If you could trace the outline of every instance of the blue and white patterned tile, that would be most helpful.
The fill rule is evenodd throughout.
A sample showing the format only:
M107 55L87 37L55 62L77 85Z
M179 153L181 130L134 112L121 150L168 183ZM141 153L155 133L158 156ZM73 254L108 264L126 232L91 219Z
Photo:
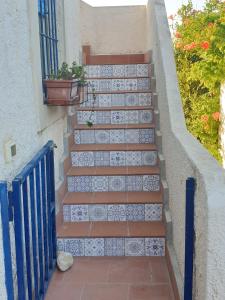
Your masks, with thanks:
M137 65L133 64L128 64L130 65L125 65L125 77L136 77L137 75Z
M127 221L144 221L145 219L145 205L143 204L130 204L126 205L126 217Z
M90 65L89 67L88 65L87 76L87 77L92 78L98 78L100 75L100 66L98 65Z
M119 205L115 204L117 205L109 205L107 206L108 210L108 221L126 221L126 205Z
M111 114L111 124L124 124L125 122L125 112L123 111L112 111Z
M141 166L142 164L142 158L141 151L127 151L126 154L126 165L129 166Z
M137 79L125 79L125 89L131 91L136 91L137 89Z
M124 106L125 104L125 95L123 94L112 94L112 106Z
M144 175L143 178L143 191L159 191L160 189L160 176L158 175Z
M142 110L144 111L139 111L139 122L142 123L152 123L153 119L153 115L152 111Z
M112 80L110 79L101 79L103 80L99 80L99 90L102 91L111 91L112 87Z
M65 239L58 238L57 241L57 251L61 251L64 252L65 251L64 240Z
M157 151L143 151L142 154L142 164L145 166L155 166L157 163Z
M92 179L92 188L94 192L103 192L108 191L108 177L106 176L93 176Z
M139 132L139 143L154 143L154 129L140 129Z
M110 124L111 122L111 112L109 111L97 111L96 114L96 124Z
M142 191L143 189L143 181L142 176L127 176L126 179L126 190L129 191Z
M111 65L101 65L100 68L100 77L107 78L113 77L113 66Z
M86 124L87 121L89 121L93 123L94 125L96 122L96 112L92 111L78 111L77 114L77 120L78 124Z
M137 129L126 129L125 132L125 143L139 143L139 130Z
M75 192L91 192L92 190L92 183L91 176L73 176L75 177L70 177L67 179L72 179L73 187L73 189L72 190L68 188L69 193L70 192L74 191Z
M148 256L165 256L165 239L163 238L145 238L145 255Z
M97 107L99 106L99 95L96 95L96 99L95 100L92 93L90 94L88 94L88 101L84 103L84 106L89 107L94 107L92 106Z
M127 111L126 112L126 123L131 124L138 124L139 122L139 115L138 111L133 110L129 110Z
M140 90L146 90L150 89L150 82L149 78L138 78L137 81L137 89Z
M145 221L161 221L162 219L162 205L160 204L145 204Z
M71 222L71 206L69 205L63 205L63 218L64 222Z
M97 96L99 96L98 103L99 101L99 107L110 107L111 105L111 94L101 94Z
M80 131L79 130L75 130L74 133L74 140L75 144L81 144L81 140Z
M125 191L125 176L109 176L109 191Z
M123 90L121 91L125 90L125 83L124 79L113 79L112 82L112 91L119 91Z
M147 64L137 64L137 77L148 77L149 75L148 68L149 70L149 65Z
M84 256L84 239L65 239L64 244L65 242L65 252L69 252L70 253L74 256Z
M126 105L129 106L136 106L140 103L139 102L138 94L134 93L128 93L125 95Z
M108 144L110 140L110 134L109 130L95 130L95 143L100 144Z
M89 151L85 152L71 152L72 167L73 166L77 166L82 167L87 166L94 166L94 156L93 152Z
M105 151L99 151L101 152L96 152L94 153L95 165L98 166L109 166L110 164L110 153Z
M85 221L89 221L88 206L89 205L71 205L71 222L78 222Z
M111 129L110 132L110 142L111 144L115 144L124 143L124 131L126 130L122 129Z
M111 151L110 154L110 166L125 166L126 161L125 158L126 158L125 156L125 152L123 151Z
M85 256L104 256L104 238L94 238L92 239L85 239Z
M152 104L151 97L151 93L140 93L139 96L139 104L140 106L144 106L151 105Z
M94 80L90 80L86 81L88 82L88 91L90 92L94 89L95 91L99 91L100 85L99 86L100 81L96 79L92 79Z
M125 254L125 242L124 238L105 238L105 256L124 256Z
M107 221L107 205L89 205L89 217L90 221Z
M144 256L145 254L145 239L143 238L125 238L125 256Z
M80 130L80 143L83 144L94 144L95 142L95 137L94 130Z
M113 76L119 78L123 78L125 75L125 66L123 65L113 65Z
M73 192L75 189L75 181L74 177L67 177L67 186L68 192Z

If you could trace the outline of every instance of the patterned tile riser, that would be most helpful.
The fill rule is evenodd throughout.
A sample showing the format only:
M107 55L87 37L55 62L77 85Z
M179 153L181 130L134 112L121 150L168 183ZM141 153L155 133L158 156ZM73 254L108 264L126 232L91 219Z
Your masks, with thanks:
M88 130L89 129L85 130L75 130L74 132L75 144L109 144L132 143L138 143L143 144L150 143L154 143L154 129L115 129L97 130L99 129L92 130L94 129Z
M77 114L77 123L80 124L86 124L87 121L91 121L94 124L131 124L148 123L148 124L152 123L153 119L153 112L150 110L139 110L141 111L133 110L123 111L119 110L121 111L78 111Z
M160 191L160 175L143 175L127 176L123 176L71 176L67 178L68 188L68 192L97 192L118 191Z
M165 256L165 238L152 238L148 237L140 238L125 238L80 238L76 239L70 238L58 238L57 243L57 247L58 251L63 251L71 253L74 256Z
M83 152L71 152L71 156L72 166L84 167L101 166L153 166L157 165L157 151L93 151L95 152L89 151Z
M117 78L132 77L147 77L149 76L151 72L150 67L148 64L137 64L129 65L131 64L127 65L93 65L87 66L85 67L86 75L87 78L108 78L113 77Z
M98 221L162 221L162 204L101 204L81 204L79 205L63 205L63 212L64 222L75 222Z

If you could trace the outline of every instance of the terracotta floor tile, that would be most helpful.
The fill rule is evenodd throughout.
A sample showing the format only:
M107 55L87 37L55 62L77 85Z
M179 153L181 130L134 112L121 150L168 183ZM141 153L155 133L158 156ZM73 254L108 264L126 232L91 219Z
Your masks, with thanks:
M67 172L67 176L89 176L87 175L94 176L96 173L96 167L73 167Z
M95 193L93 200L94 203L103 203L107 204L120 203L126 203L127 201L127 193L125 192L98 192L100 193Z
M146 175L155 174L159 174L160 172L160 171L159 167L148 167L144 166L138 167L134 167L128 166L127 169L129 175L135 174Z
M128 235L128 233L127 222L109 222L105 221L107 222L92 222L91 232L91 236L94 237L116 237L120 236L123 237Z
M78 222L76 223L65 223L59 228L58 233L57 232L58 237L66 237L70 238L77 237L86 237L90 235L91 223L92 222Z
M94 194L95 193L91 193L85 192L86 193L80 192L70 192L69 191L63 201L64 206L66 204L86 204L91 203L93 202Z
M141 285L135 284L133 285L131 285L129 289L129 294L128 299L131 300L174 300L174 298L171 292L170 286L168 285L156 285L154 286L142 284Z
M164 283L169 284L170 282L170 281L166 260L164 257L152 257L150 262L151 274L151 282L154 284L160 284Z
M127 199L128 203L162 203L162 192L133 192L131 193L127 193L128 197Z
M148 222L144 221L146 222L130 222L128 223L129 229L129 236L135 237L140 236L146 237L150 236L157 237L161 237L165 236L165 227L163 223L161 222L156 221L154 222Z
M128 296L128 285L126 284L87 284L89 285L85 285L84 292L82 296L81 300L126 300Z

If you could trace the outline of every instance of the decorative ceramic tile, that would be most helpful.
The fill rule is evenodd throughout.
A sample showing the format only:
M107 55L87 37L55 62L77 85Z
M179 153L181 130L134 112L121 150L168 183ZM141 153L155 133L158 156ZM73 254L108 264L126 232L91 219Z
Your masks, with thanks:
M89 215L90 221L106 221L107 219L107 206L105 205L89 205Z
M126 179L126 190L129 191L142 191L143 189L143 183L142 176L127 176Z
M126 219L129 221L144 221L145 219L145 205L143 204L130 204L126 205Z
M145 239L143 238L125 238L125 256L144 256L145 254Z
M96 114L96 124L110 124L111 122L111 112L109 111L97 111Z
M129 106L137 106L139 104L138 95L139 94L133 93L127 93L125 97L126 97L126 105Z
M159 191L160 187L160 182L159 184L160 179L159 175L144 175L143 178L143 191Z
M91 93L92 94L88 94L88 101L84 103L85 105L83 106L89 107L94 107L92 106L97 107L99 106L99 95L96 96L96 99L93 98L93 94Z
M58 237L57 242L57 251L61 251L64 252L65 251L64 244L64 239L59 239Z
M140 123L152 123L153 119L153 116L152 111L142 110L144 111L139 111L139 119Z
M142 164L146 166L155 166L157 163L157 151L143 151L142 154Z
M126 129L125 132L125 143L139 143L139 130L137 129Z
M109 176L109 191L125 191L125 176Z
M145 255L148 256L165 256L165 239L163 238L145 238Z
M95 130L95 142L98 144L108 144L110 140L110 131L108 130Z
M112 82L112 91L118 91L125 90L125 83L124 79L113 79Z
M124 238L105 238L105 256L124 256L125 254L125 243Z
M112 94L112 106L124 106L125 104L125 95L123 94Z
M81 142L80 131L79 130L75 130L74 133L74 140L75 144L80 144Z
M64 222L70 222L71 220L71 206L69 205L63 205L63 218Z
M124 111L112 111L111 114L111 124L124 124L125 122L125 117L124 119L125 113Z
M112 87L112 80L110 79L101 79L103 80L99 80L99 90L102 91L111 91Z
M134 64L128 64L130 65L125 65L125 77L136 77L137 73L137 66Z
M139 122L139 115L138 111L133 110L129 110L127 111L126 112L126 123L131 124L138 124Z
M111 105L111 94L99 94L99 100L98 98L99 103L99 107L110 107Z
M90 65L89 67L88 65L87 76L87 77L92 78L96 78L100 76L100 66L98 65Z
M151 105L151 93L140 93L139 96L139 105L142 106Z
M108 177L106 176L93 176L92 179L92 187L93 191L97 192L101 192L108 191Z
M123 151L115 152L117 151L111 151L110 154L110 166L125 166L125 152Z
M98 166L109 166L110 164L110 153L105 151L99 151L101 152L96 152L94 153L95 165Z
M109 205L107 206L108 210L108 221L126 221L126 205Z
M100 68L100 77L107 77L105 78L109 77L113 77L113 66L111 65L101 65Z
M139 132L139 143L154 143L154 129L140 129Z
M73 166L77 166L81 167L86 166L94 166L94 156L93 152L89 151L85 151L87 152L71 152L72 167Z
M120 143L124 143L124 131L126 130L122 129L117 129L115 130L110 130L110 143L116 144Z
M137 81L137 89L140 90L148 90L150 87L150 82L149 78L138 78Z
M99 86L100 81L96 79L92 79L94 80L88 80L88 91L90 91L90 92L94 89L95 91L99 91L100 85Z
M92 190L92 184L91 177L89 176L75 176L73 177L69 177L68 180L68 191L70 192L74 191L75 192L91 192ZM72 182L72 184L70 186L69 180L73 181ZM70 188L71 186L72 188L72 189Z
M78 124L86 124L87 121L89 121L93 123L94 125L96 122L96 112L92 111L78 111L77 114L77 118Z
M85 221L89 221L88 209L88 205L71 205L71 222Z
M147 64L137 64L137 76L140 77L147 77L149 76L149 72L148 71L149 65Z
M75 188L74 185L74 180L75 182L74 177L67 177L67 186L68 192L73 192Z
M85 256L104 256L104 238L95 238L93 239L85 239Z
M142 162L142 156L140 151L127 151L126 154L126 165L129 166L141 166Z
M116 77L124 77L125 75L125 66L123 65L113 65L113 76Z
M94 130L80 130L80 143L83 144L93 144L95 143Z
M145 204L145 220L148 221L161 221L162 219L162 205L160 204Z
M125 79L125 89L128 90L136 91L137 89L137 79Z
M65 252L69 252L70 253L74 256L84 256L84 239L65 239L64 244L65 242Z

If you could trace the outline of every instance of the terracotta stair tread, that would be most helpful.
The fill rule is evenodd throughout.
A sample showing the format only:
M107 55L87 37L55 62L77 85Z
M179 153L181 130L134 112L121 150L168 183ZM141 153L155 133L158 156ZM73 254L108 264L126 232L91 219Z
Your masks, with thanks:
M156 221L152 222L148 221L138 222L112 222L104 221L102 222L91 222L69 223L65 223L59 228L58 233L58 238L95 238L102 237L100 238L107 237L165 237L166 230L165 229L165 225L160 221Z
M93 127L88 127L88 126L84 124L80 125L76 124L74 128L74 129L79 130L83 130L100 129L136 129L144 129L155 128L155 124L151 124L153 123L149 124L98 124L91 126Z
M124 111L131 110L152 110L155 108L152 106L111 106L109 107L77 107L76 110L79 111L88 111L92 110L97 111L107 111L122 110L126 110Z
M67 172L67 176L102 176L127 175L158 175L160 172L160 168L157 166L149 167L151 166L137 166L133 167L127 166L129 167L73 167Z
M70 147L70 151L152 151L157 150L157 146L154 144L74 144Z
M111 80L116 79L114 80L129 79L146 79L146 78L150 79L150 77L148 76L125 76L121 77L115 76L111 76L113 77L86 77L85 80L109 80L107 79Z
M114 91L110 90L112 91L106 90L108 91L99 91L97 90L93 93L98 94L116 94L131 93L152 93L152 90L148 89L146 90L121 90L117 91L119 90ZM87 93L91 94L94 92L90 91Z
M101 54L103 55L92 55L88 56L87 61L87 65L95 65L122 64L150 64L145 62L145 54L119 54L107 55Z
M162 191L157 192L92 192L94 193L88 192L85 193L81 192L68 192L65 197L63 201L63 205L90 204L113 204L117 203L121 204L148 204L152 203L157 204L162 204L163 200L163 196Z

